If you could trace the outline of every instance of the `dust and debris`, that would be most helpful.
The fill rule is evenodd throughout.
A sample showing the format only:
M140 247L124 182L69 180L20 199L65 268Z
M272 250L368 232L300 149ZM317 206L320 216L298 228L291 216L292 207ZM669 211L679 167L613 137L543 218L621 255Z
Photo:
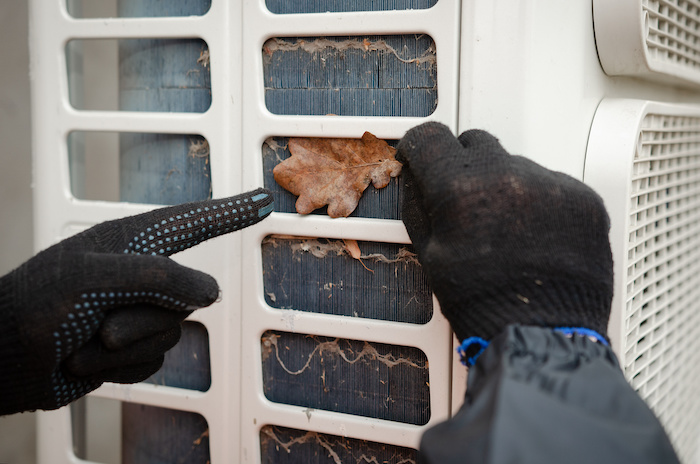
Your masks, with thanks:
M270 332L269 335L262 337L262 361L265 362L273 352L273 346L276 351L277 347L277 342L280 337L280 335Z
M193 441L193 445L198 446L199 446L204 438L209 437L209 429L207 429L196 439Z
M304 240L309 238L307 236L303 236L283 234L275 234L267 236L263 239L262 244L272 244L275 248L279 246L279 241L300 240Z
M338 255L349 254L345 244L342 240L330 240L322 242L317 239L305 239L298 243L292 243L291 248L293 253L300 252L306 252L310 253L315 257L321 259L326 257L329 253Z
M266 292L266 294L270 299L271 302L275 303L277 300L275 293L271 292Z
M389 445L375 444L362 440L358 440L343 438L311 431L293 431L294 433L272 426L266 426L261 429L261 440L263 447L267 447L267 442L272 441L277 450L283 449L287 454L291 454L294 446L313 443L323 448L335 464L349 463L348 458L354 460L355 464L380 464L377 456L372 455L372 452L378 453L386 452L387 448L391 449ZM406 453L401 453L399 449L393 449L393 455L387 460L386 455L382 457L381 464L411 464L415 464L415 460L404 457ZM355 454L355 450L361 451L361 455ZM285 434L286 438L279 438Z
M516 297L521 301L526 304L529 304L530 300L526 297L522 295L518 294L516 294Z
M365 341L362 349L359 353L355 353L350 349L346 350L355 355L354 358L350 357L346 351L340 345L341 339L337 338L331 341L321 341L314 336L309 336L317 342L317 344L313 351L309 354L307 359L303 366L297 370L289 369L279 355L279 343L280 335L275 333L269 332L261 338L263 350L263 361L270 357L273 351L279 364L285 372L291 375L299 375L308 369L316 353L322 356L324 353L335 354L349 364L354 364L365 358L378 361L390 368L402 364L419 369L425 369L428 367L424 364L420 364L402 357L397 358L390 352L386 354L380 354L373 345Z
M278 446L282 447L287 453L291 453L291 447L296 444L300 444L310 442L316 442L325 449L336 464L343 464L339 456L336 451L334 451L330 443L321 435L315 432L307 432L303 436L294 438L284 444L269 427L262 428L262 432L276 442Z
M359 464L360 462L364 462L368 464L383 464L388 461L382 461L382 463L379 462L376 457L372 456L370 457L365 454L362 454L355 463ZM415 464L414 460L406 458L396 462L396 464Z
M297 320L299 320L302 316L302 311L289 310L282 314L281 318L285 323L287 330L294 331L295 324Z
M188 152L188 157L197 158L209 158L210 152L208 141L205 139L190 139L190 144Z
M168 181L172 175L176 174L176 173L180 174L181 172L180 170L174 167L167 172L165 177L165 181Z
M404 247L403 247L398 250L396 255L392 258L388 258L383 254L379 253L375 253L361 256L362 259L373 259L378 262L389 263L405 262L420 265L416 254Z
M525 191L520 181L520 179L514 176L509 176L509 183L513 190L516 195L524 195Z
M357 255L359 248L356 240L339 240L312 238L301 236L273 234L264 238L262 244L269 244L275 247L279 246L279 241L293 241L297 242L290 245L293 253L310 253L315 257L321 259L334 254L338 256L345 254L360 260L367 259L389 264L400 262L410 263L419 265L417 255L405 247L401 247L392 258L380 253L363 254Z
M314 410L313 408L308 407L303 410L303 411L307 417L307 421L311 422L310 421L311 417Z
M263 147L266 147L271 150L275 153L279 162L281 162L284 160L279 156L279 152L287 151L288 142L282 145L277 141L281 138L275 137L268 137L263 143Z
M196 447L200 446L205 438L209 438L209 429L207 428L199 437L192 441L192 445L189 451L183 455L178 458L177 464L183 464L191 461L193 452L194 452ZM173 426L175 426L175 419L173 416ZM210 462L207 460L207 464Z
M279 51L287 51L302 50L310 54L318 53L329 49L341 52L352 49L362 50L370 52L373 51L391 53L400 61L404 63L427 64L432 65L436 65L436 47L433 41L423 55L410 59L403 58L396 49L391 46L386 40L380 39L372 41L367 38L362 39L358 37L339 41L325 38L319 38L312 40L298 39L292 43L288 41L275 38L268 39L263 46L263 51L265 55L270 56Z
M205 68L208 68L210 64L210 56L209 49L202 49L204 50L200 51L200 55L198 59L197 60L197 64Z
M362 255L357 240L344 239L343 242L345 247L345 251L354 259L360 262L364 269L373 273L374 271L366 266L362 259Z

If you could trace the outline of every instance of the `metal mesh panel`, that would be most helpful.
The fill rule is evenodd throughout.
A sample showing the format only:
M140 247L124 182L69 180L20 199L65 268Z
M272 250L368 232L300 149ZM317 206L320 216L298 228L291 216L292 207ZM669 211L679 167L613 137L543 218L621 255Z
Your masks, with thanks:
M646 45L651 56L655 59L700 70L700 4L694 1L676 0L644 0L642 4L643 11L648 15Z
M698 306L700 295L700 118L648 114L643 121L634 160L630 200L628 255L626 285L625 336L622 361L626 376L659 417L683 460L689 462L695 451L697 438L700 433L700 339L700 313Z

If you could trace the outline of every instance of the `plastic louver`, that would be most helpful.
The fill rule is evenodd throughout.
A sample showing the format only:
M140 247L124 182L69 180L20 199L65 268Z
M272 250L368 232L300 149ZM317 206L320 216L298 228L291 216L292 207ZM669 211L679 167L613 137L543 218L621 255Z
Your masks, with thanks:
M606 73L610 75L637 75L660 80L700 84L700 4L694 1L674 0L624 0L620 1L594 0L593 5L596 42L601 63Z
M700 279L700 107L662 104L637 100L605 100L598 109L592 127L586 159L585 181L603 196L612 221L610 237L615 261L615 293L609 331L626 377L658 416L669 434L682 460L689 463L694 456L700 428Z

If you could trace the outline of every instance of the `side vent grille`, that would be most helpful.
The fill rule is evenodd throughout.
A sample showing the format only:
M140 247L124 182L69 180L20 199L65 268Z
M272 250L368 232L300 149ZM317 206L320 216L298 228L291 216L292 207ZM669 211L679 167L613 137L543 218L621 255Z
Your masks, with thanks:
M615 263L616 288L610 332L626 377L664 424L681 458L688 463L694 455L700 430L700 108L629 100L609 100L600 105L594 121L587 155L585 181L603 195L612 220L611 241Z
M696 2L680 0L645 0L612 2L605 0L594 0L594 21L596 42L601 63L606 73L610 75L635 75L658 80L689 83L695 85L700 84L700 5Z

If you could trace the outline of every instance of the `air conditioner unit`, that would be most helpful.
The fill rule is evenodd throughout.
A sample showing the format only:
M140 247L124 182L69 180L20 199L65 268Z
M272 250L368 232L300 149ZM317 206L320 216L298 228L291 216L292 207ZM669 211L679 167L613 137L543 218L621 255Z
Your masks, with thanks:
M601 25L615 20L595 2L545 2L424 0L282 2L277 0L171 1L165 7L136 0L30 0L36 244L40 249L96 223L183 201L230 195L264 185L275 192L276 212L260 224L174 256L176 260L216 276L224 295L213 307L194 313L186 324L182 341L167 357L164 368L147 382L134 385L107 384L72 406L39 415L39 461L43 463L112 462L309 462L309 456L326 456L330 462L413 462L422 432L460 407L467 373L455 358L451 332L414 257L400 216L401 178L382 190L368 190L352 217L334 220L322 214L298 215L293 197L274 183L272 168L290 154L286 144L291 137L360 137L366 130L393 144L411 127L429 120L441 121L457 132L475 127L493 131L508 150L583 180L601 192L610 211L616 267L616 292L610 334L626 375L660 417L684 460L691 463L699 436L694 338L695 244L693 218L700 201L693 195L698 108L700 93L684 72L668 67L653 72L682 79L684 87L674 87L663 80L611 75L604 58L629 42L599 39ZM700 20L700 10L689 5L663 1L658 11L684 11L684 17ZM626 15L642 16L652 3L627 2ZM344 248L351 239L359 244L362 260L353 259ZM99 428L111 427L106 443L97 443Z

